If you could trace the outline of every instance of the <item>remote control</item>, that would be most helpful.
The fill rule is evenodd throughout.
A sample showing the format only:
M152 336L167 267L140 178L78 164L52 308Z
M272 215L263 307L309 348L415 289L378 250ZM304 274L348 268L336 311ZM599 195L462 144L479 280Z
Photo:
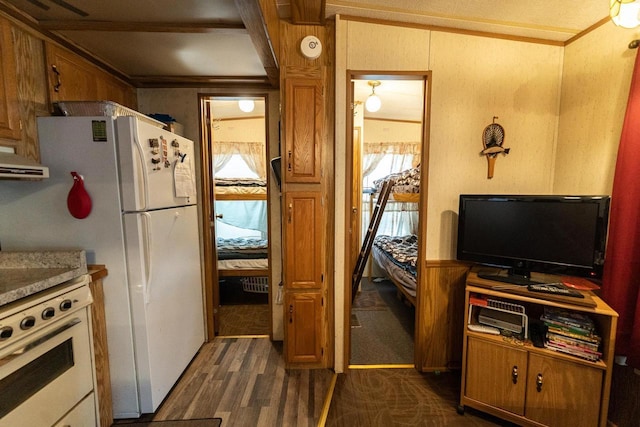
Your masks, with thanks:
M584 295L580 292L575 290L568 287L562 283L546 283L542 284L531 284L527 287L529 291L546 293L559 295L564 296L580 298L584 298Z
M494 335L499 335L501 331L497 328L485 325L477 324L468 324L468 329L475 332L479 332L486 333Z

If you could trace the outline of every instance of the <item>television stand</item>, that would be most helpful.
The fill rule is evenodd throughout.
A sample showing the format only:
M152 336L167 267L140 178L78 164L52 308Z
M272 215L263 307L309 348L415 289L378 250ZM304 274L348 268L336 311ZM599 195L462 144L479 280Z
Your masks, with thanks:
M576 304L582 301L578 298L551 301L524 290L518 292L498 290L491 282L480 278L474 269L468 274L465 289L465 309L464 318L468 323L477 324L483 308L490 307L497 301L509 307L522 306L530 324L537 323L547 307L563 310L574 314L591 318L601 339L599 349L602 354L599 360L592 360L557 351L547 347L536 347L531 339L520 339L512 334L495 335L464 328L460 402L457 413L464 414L465 407L470 407L525 427L540 427L544 426L561 427L606 427L613 367L617 318L618 314L597 296L590 296L594 302L594 307Z
M482 279L490 280L499 282L506 283L518 286L525 286L533 284L543 284L543 282L532 280L523 276L513 275L502 275L490 273L478 273L477 276Z

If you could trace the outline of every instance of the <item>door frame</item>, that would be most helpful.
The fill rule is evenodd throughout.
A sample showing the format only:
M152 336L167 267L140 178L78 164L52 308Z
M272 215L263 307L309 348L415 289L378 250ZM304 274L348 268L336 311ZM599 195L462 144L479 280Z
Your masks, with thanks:
M269 281L271 281L272 247L270 196L271 176L269 172L270 133L269 122L269 115L270 105L269 93L262 91L215 90L211 92L198 93L199 114L199 122L201 134L200 159L200 174L202 193L201 202L201 217L204 287L204 296L205 318L207 341L211 343L216 335L216 324L220 300L217 261L217 252L215 243L215 196L214 192L212 163L213 143L211 132L211 112L207 105L207 100L218 97L257 98L263 98L265 106L264 118L265 126L265 149L267 169L266 177L267 187L268 263L269 267L268 271ZM270 324L270 339L273 339L273 317L275 286L269 286Z
M354 94L352 80L423 80L423 104L420 185L418 240L418 250L416 304L414 347L414 367L419 367L421 354L425 351L424 344L419 341L420 332L424 326L420 314L420 307L426 306L420 291L422 278L427 276L423 273L426 260L427 228L427 219L426 210L422 211L422 206L427 206L428 194L428 168L429 162L431 99L432 71L396 71L364 70L347 70L346 89L346 110L347 114L346 123L347 127L346 138L346 182L354 183L354 139L353 118ZM352 296L351 283L352 272L355 266L350 255L354 251L351 238L347 238L347 267L344 273L345 278L344 297L344 372L349 370L351 351L351 300ZM345 229L350 230L353 212L353 191L345 191ZM359 206L357 214L361 217L361 210Z

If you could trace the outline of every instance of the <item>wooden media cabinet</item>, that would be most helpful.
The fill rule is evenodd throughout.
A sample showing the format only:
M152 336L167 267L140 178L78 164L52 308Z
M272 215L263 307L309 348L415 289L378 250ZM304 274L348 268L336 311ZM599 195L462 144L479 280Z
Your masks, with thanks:
M463 415L465 407L474 408L522 426L585 427L606 427L618 314L592 292L583 291L585 298L576 298L530 292L525 288L505 289L505 283L482 279L477 276L477 269L473 269L467 276L465 291L465 322L476 322L473 311L477 309L478 300L488 298L525 307L530 326L544 312L545 306L585 315L592 319L601 338L599 350L602 354L600 360L592 361L573 355L534 346L530 338L489 334L469 330L466 323L463 334L462 380L459 413Z

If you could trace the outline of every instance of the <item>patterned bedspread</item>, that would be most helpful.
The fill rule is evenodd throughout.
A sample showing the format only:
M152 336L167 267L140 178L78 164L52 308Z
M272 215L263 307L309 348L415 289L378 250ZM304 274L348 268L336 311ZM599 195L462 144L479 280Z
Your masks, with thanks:
M394 185L391 192L398 193L419 193L420 183L420 166L397 173L391 174L383 178L374 181L374 186L377 192L379 192L384 182L390 179L394 179Z
M214 182L215 186L226 187L230 186L239 187L266 187L266 180L253 179L247 178L216 178Z
M217 238L216 243L218 255L218 259L250 259L267 258L267 240L256 238L230 238L226 239L222 238Z
M392 260L397 265L414 276L417 276L416 262L417 264L417 235L395 236L380 235L375 237L373 244L384 252L386 256Z

